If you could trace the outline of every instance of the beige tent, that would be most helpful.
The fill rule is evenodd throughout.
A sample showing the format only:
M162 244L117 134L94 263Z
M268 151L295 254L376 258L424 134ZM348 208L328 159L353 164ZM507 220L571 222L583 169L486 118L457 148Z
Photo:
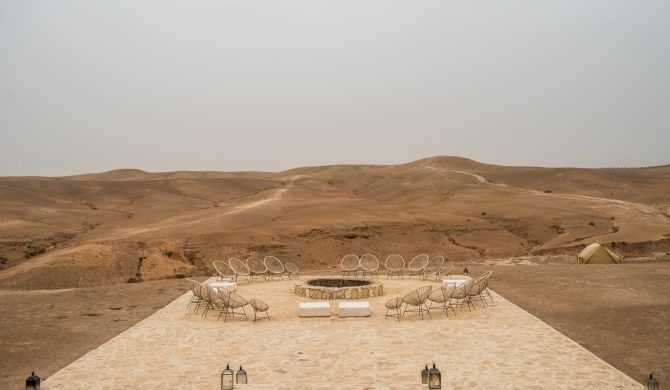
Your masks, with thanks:
M578 263L583 264L610 264L623 263L623 257L612 252L606 248L597 241L589 245L580 252L577 256Z

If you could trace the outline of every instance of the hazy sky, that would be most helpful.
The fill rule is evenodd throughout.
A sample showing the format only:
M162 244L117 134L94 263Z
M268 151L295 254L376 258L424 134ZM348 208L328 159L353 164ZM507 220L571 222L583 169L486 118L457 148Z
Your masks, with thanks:
M0 175L63 175L131 167L152 171L187 170L281 170L298 166L343 163L399 163L436 155L459 155L486 162L510 165L591 166L649 165L670 162L670 1L617 0L439 1L248 1L91 1L59 1L1 0L0 5Z

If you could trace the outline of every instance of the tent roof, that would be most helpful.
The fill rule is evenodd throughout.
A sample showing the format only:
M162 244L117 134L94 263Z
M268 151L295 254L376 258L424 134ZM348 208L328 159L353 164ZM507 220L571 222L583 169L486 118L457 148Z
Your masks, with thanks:
M618 255L614 253L605 247L597 241L596 241L586 247L578 254L578 258L584 259L588 259L594 255L598 251L602 250L606 251L609 256L617 263L621 263L623 259L623 256Z

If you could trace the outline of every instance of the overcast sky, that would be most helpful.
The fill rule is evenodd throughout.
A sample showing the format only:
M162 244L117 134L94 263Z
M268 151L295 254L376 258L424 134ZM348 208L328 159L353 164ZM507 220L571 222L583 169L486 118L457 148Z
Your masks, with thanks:
M130 167L153 171L190 170L281 170L299 166L349 163L400 163L437 155L457 155L503 165L576 166L633 166L670 163L670 1L615 0L507 1L294 1L91 1L59 1L1 0L0 5L0 175L63 175Z

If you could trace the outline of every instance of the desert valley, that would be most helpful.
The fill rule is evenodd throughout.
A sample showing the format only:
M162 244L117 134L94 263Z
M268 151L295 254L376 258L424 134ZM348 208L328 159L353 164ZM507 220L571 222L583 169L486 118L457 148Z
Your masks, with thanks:
M492 270L491 289L555 328L639 382L652 369L667 381L669 329L667 279L670 269L670 167L586 169L495 166L457 157L434 157L398 165L342 165L298 168L282 172L181 172L151 173L130 169L66 177L0 177L0 310L3 326L0 385L16 389L27 371L35 370L47 377L177 298L188 288L184 278L205 279L213 274L212 260L273 255L297 265L304 274L323 275L339 273L341 257L349 253L371 253L382 259L394 252L407 257L417 253L445 256L447 264L477 272ZM595 240L626 258L623 264L599 265L576 265L575 254Z
M131 169L67 177L8 177L0 179L0 234L0 288L21 290L83 287L211 274L212 259L276 254L308 271L338 270L340 258L348 253L367 252L382 256L394 253L408 254L416 251L444 255L452 262L533 262L527 257L566 256L570 263L581 248L596 240L629 257L646 256L670 251L670 166L630 169L589 169L510 167L489 165L462 158L438 157L393 166L366 166L348 165L299 168L277 173L253 172L185 172L151 173Z

